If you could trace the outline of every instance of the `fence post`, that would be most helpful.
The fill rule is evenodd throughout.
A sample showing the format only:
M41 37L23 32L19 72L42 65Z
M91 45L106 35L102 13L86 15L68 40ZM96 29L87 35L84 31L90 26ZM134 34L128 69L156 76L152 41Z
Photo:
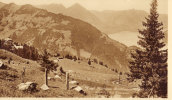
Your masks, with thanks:
M66 90L69 90L69 74L70 73L66 72Z
M22 78L22 83L24 83L25 71L26 67L23 67Z
M48 75L47 68L45 68L45 83L48 87L48 78L47 80Z
M120 73L119 75L119 85L120 83Z

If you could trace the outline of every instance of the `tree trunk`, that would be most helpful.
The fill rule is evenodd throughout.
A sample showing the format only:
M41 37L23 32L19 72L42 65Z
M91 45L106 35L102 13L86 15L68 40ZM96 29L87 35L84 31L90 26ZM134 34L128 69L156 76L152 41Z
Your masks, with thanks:
M69 74L70 73L66 72L66 89L69 90Z
M48 71L46 67L45 69L45 83L48 87L48 81L47 76L48 78Z
M25 67L23 67L22 78L22 83L24 83L25 79L24 81L25 75Z
M120 73L119 75L119 85L120 83Z

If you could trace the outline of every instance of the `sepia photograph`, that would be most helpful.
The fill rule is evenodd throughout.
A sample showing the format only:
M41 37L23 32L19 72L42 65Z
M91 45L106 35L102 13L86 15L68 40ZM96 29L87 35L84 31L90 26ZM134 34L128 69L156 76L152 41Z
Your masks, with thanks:
M0 0L0 98L62 98L169 98L168 83L168 22L168 0Z

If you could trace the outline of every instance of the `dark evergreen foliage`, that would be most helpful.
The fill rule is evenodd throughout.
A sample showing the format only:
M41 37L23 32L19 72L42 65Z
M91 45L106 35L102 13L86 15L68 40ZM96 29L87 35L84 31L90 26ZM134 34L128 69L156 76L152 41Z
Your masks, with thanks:
M45 83L48 87L48 81L47 76L48 78L48 73L51 71L55 71L53 70L57 71L56 70L59 65L56 63L55 63L51 60L49 60L49 55L47 51L45 49L44 51L44 55L42 57L42 64L41 62L42 69L41 70L45 72Z
M27 59L38 60L40 56L37 50L37 49L34 48L34 47L26 45L27 44L21 45L17 44L19 43L13 42L11 39L10 41L4 40L0 40L0 49L4 49L13 53L14 53L19 56ZM17 48L19 49L15 48L15 46L21 46L24 48Z
M58 64L53 62L52 60L49 60L49 55L47 51L45 50L44 49L44 54L42 58L42 63L41 64L43 68L46 68L48 72L51 71L56 70L56 69L58 66Z
M153 0L152 5L151 3L150 15L146 18L146 22L143 22L143 26L146 27L142 30L138 30L141 35L139 38L138 44L142 47L141 49L137 49L135 53L132 53L132 56L133 60L129 62L130 64L129 68L131 73L129 75L130 80L141 79L142 81L141 85L140 86L140 91L137 95L137 96L142 97L167 97L167 50L164 50L165 43L161 40L164 38L164 33L162 32L163 28L162 26L163 24L158 22L158 18L159 14L157 12L157 0Z

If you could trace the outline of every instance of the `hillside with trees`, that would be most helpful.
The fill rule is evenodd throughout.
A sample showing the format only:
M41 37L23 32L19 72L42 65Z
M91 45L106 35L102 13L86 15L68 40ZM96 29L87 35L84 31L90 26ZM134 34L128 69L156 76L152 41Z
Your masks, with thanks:
M1 21L1 25L0 26L2 29L0 34L1 38L5 38L9 37L14 41L20 43L29 45L34 47L39 51L37 52L43 53L44 49L47 49L47 53L48 52L53 55L59 53L64 56L68 54L79 57L80 58L93 59L95 58L100 61L104 61L102 62L107 65L111 68L116 68L120 70L125 69L127 69L127 61L125 58L127 52L126 51L127 47L124 45L118 42L111 39L106 35L90 24L80 20L67 16L60 14L56 14L49 12L45 10L36 8L31 5L26 5L20 6L13 4L7 4L0 8ZM9 11L8 9L14 9Z

